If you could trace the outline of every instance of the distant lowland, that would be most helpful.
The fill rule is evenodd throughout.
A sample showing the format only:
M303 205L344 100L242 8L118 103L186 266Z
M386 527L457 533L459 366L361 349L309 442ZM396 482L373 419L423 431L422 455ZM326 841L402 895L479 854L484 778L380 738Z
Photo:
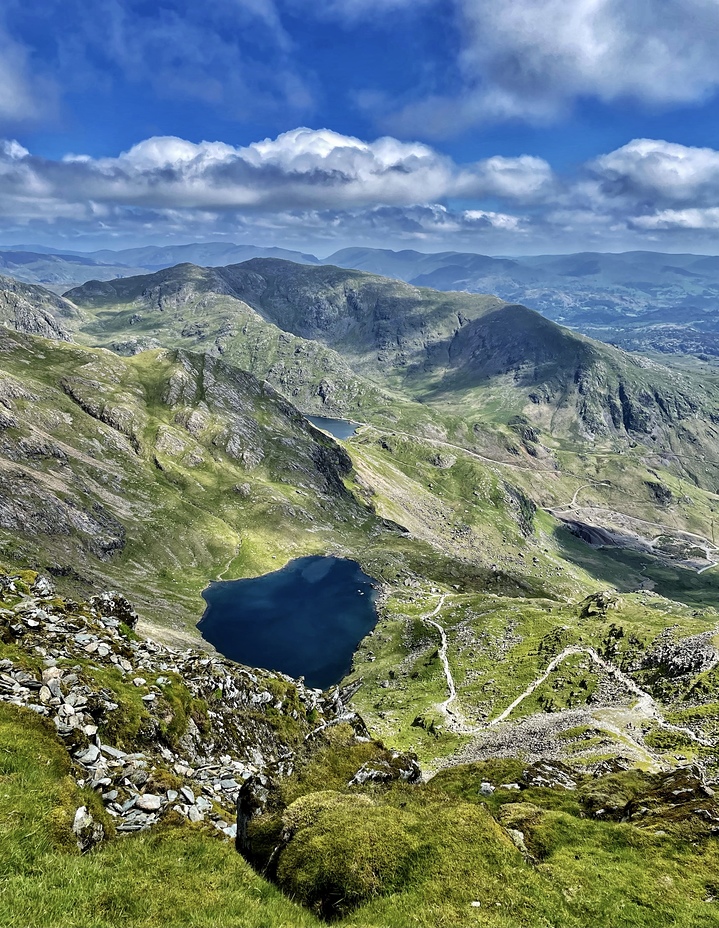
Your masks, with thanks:
M40 284L58 293L92 279L105 280L134 276L184 263L208 267L227 266L255 258L277 258L308 265L324 264L359 270L442 291L461 291L494 294L509 302L519 302L566 326L634 352L719 356L719 256L634 251L616 254L587 252L578 254L499 257L459 252L423 253L416 251L356 247L343 249L321 259L314 255L280 248L212 242L85 252L56 251L40 245L0 246L0 272L23 282Z

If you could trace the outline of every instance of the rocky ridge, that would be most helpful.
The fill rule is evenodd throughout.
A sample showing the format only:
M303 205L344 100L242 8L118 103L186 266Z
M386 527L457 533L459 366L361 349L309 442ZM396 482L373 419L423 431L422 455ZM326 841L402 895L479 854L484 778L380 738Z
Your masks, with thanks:
M387 404L378 391L392 389L402 401L449 404L471 391L474 408L493 410L492 391L500 387L513 411L553 438L582 443L618 439L627 444L636 441L675 455L690 446L703 447L713 459L715 402L705 383L565 329L525 306L474 293L446 293L358 271L256 257L240 264L215 269L182 265L152 274L110 282L91 281L64 294L87 314L77 336L96 344L117 345L129 337L159 340L163 345L194 344L205 351L223 354L272 384L302 408L337 415L375 414Z
M365 539L368 529L388 533L369 507L352 493L352 461L341 446L309 423L286 399L258 380L215 357L178 350L164 350L136 359L25 335L0 327L0 553L3 563L34 567L58 578L58 587L78 599L111 586L130 598L144 620L152 611L156 625L194 628L200 590L233 558L258 559L245 573L262 573L276 555L290 557L332 547L337 537L346 538L348 525Z
M0 323L22 333L41 336L52 339L70 342L73 338L64 323L80 314L72 303L42 287L23 283L8 277L0 276Z
M32 710L50 721L72 757L75 780L99 793L118 834L146 830L173 813L192 822L207 821L233 839L236 833L235 806L242 783L272 771L273 776L285 776L293 772L296 747L317 732L340 722L352 724L363 739L368 740L362 721L346 708L337 687L324 694L282 674L246 668L205 652L167 647L132 633L138 618L127 601L117 593L103 593L82 604L58 599L48 580L29 571L16 575L0 573L0 641L13 645L16 656L0 659L0 700ZM105 838L105 830L83 806L76 811L74 826L80 848L85 850Z

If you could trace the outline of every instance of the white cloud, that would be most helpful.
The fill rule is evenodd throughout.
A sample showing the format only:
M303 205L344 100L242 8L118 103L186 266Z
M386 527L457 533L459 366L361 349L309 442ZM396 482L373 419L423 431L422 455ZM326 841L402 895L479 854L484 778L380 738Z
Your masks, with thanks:
M462 217L465 222L471 224L477 224L497 230L516 232L522 229L522 219L517 216L493 211L479 210L466 210L462 213Z
M555 186L555 178L550 165L542 159L534 156L524 155L517 157L494 156L463 169L458 176L454 193L459 196L494 196L528 202L549 195Z
M384 205L412 205L456 197L473 198L495 196L520 202L534 199L552 180L550 165L538 158L492 158L462 167L425 145L384 137L370 143L329 131L302 128L239 149L221 142L193 143L176 137L154 137L141 142L115 158L93 159L76 153L58 161L43 161L13 148L14 156L6 156L0 167L0 196L15 197L20 189L40 188L59 202L105 202L153 208L180 208L226 210L241 209L331 208Z
M111 171L118 165L124 167L129 171L139 173L169 168L170 169L201 165L205 166L232 158L236 153L236 148L221 142L203 142L198 144L173 136L157 136L139 142L126 152L122 153L117 159L107 158L96 162L101 168ZM92 159L83 159L90 163Z
M37 83L36 75L51 75L65 94L104 91L116 83L140 84L144 91L161 99L193 101L220 108L225 119L280 112L298 115L313 107L313 92L295 62L292 42L284 29L274 0L215 0L205 3L177 0L167 3L149 3L130 0L93 0L91 11L85 0L42 0L37 11L28 12L26 0L2 0L0 18L14 27L13 57L9 57L0 40L0 109L5 96L17 102L17 109L24 112L25 102L20 84L3 92L8 73L19 74L16 61L27 62L33 39L22 27L41 16L44 30L53 42L43 44L30 70L33 86ZM20 45L21 33L29 45Z
M719 207L710 207L708 208L671 209L661 210L653 215L638 216L632 220L632 224L637 228L644 230L676 231L683 230L695 231L704 230L719 230Z
M340 242L497 252L622 248L647 246L691 249L691 243L719 243L719 151L641 138L590 161L573 174L558 176L546 161L532 156L493 156L471 164L459 164L427 145L388 137L367 141L330 131L300 128L238 148L221 141L196 143L176 137L150 137L115 157L95 158L75 153L58 160L39 159L15 141L0 142L0 214L5 240L10 233L25 240L43 230L72 230L111 236L177 241L222 236L239 240L283 244L305 250Z
M590 169L602 182L602 189L608 195L650 198L658 202L691 202L708 197L719 198L719 151L708 148L690 147L661 140L637 139L610 153L597 158L590 164Z
M719 57L716 53L716 37L719 33L719 4L714 0L516 0L453 0L458 26L459 45L456 62L461 75L460 89L415 101L386 121L396 130L444 135L482 122L519 119L539 123L553 120L565 114L579 97L593 97L607 103L627 98L649 105L685 104L700 101L719 87ZM350 4L351 10L368 5Z
M54 107L55 89L51 83L42 79L35 74L27 50L20 44L15 41L0 26L0 126L17 125L38 120L48 115Z
M0 140L0 165L3 161L8 162L18 161L29 157L30 153L28 149L21 145L15 140Z

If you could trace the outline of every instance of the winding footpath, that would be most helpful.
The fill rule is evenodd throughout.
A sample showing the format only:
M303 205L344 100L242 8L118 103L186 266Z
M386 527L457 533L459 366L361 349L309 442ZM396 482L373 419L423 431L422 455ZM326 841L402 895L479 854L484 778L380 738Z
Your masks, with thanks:
M219 582L223 581L225 576L230 569L234 561L239 555L242 543L242 540L240 539L236 546L234 554L231 556L223 570L217 575L215 582Z
M553 658L545 670L531 682L521 694L499 715L483 725L475 726L468 725L462 713L450 707L457 697L457 691L447 656L448 641L445 629L435 618L441 612L448 594L444 593L433 610L421 616L422 620L438 630L441 639L439 655L443 667L449 694L448 698L437 706L447 720L449 729L457 734L474 735L485 732L508 719L512 712L543 683L570 656L584 654L637 697L637 702L625 712L639 718L651 720L661 728L678 733L701 745L711 745L709 741L701 738L688 728L677 726L665 720L658 705L651 695L639 687L632 679L613 664L601 657L595 649L587 646L569 646ZM661 760L634 738L623 728L614 724L609 720L593 715L597 725L620 739L631 742L635 749L655 762Z
M581 479L579 475L567 470L533 466L492 458L457 444L442 440L423 436L421 440L430 446L454 450L489 465L525 471L532 474L547 474ZM680 530L684 535L696 539L699 547L704 548L709 563L701 568L695 568L697 575L719 566L719 560L711 560L719 554L719 549L702 536L691 532ZM606 481L596 481L580 485L575 491L571 502L562 506L543 507L546 512L553 514L578 509L577 499L579 492L586 488L599 486L604 488L612 485ZM416 440L416 436L408 432L394 429L382 429L375 426L367 426L378 433L408 438ZM653 526L665 532L669 527L656 522L652 522L629 515L629 518L641 523ZM616 452L595 452L595 457L616 457ZM603 512L613 512L605 507L581 507ZM681 459L687 456L675 455ZM649 545L653 547L653 542Z
M483 729L468 725L461 712L449 708L457 697L457 691L447 656L448 640L444 627L434 620L443 607L448 594L442 593L437 605L434 610L425 614L421 617L423 621L437 629L440 634L440 647L438 653L444 670L449 696L445 701L437 705L438 710L447 718L448 727L454 732L460 734L475 734Z
M439 630L441 641L439 652L439 656L443 666L449 694L449 698L439 705L439 709L446 715L451 715L449 707L456 698L457 694L456 688L448 661L447 654L448 642L446 633L443 627L437 622L433 620L435 616L439 614L444 604L447 594L441 594L440 600L433 611L422 616L423 621Z
M632 711L653 720L662 728L677 732L700 744L709 744L709 742L702 740L690 729L668 723L663 717L656 702L650 694L643 690L628 676L610 662L602 658L592 647L569 646L553 659L541 676L537 677L514 702L498 716L487 724L492 727L506 719L521 702L535 691L568 656L586 654L591 660L623 685L638 698L638 702L633 706Z
M703 550L708 563L701 567L694 567L686 565L688 569L695 569L697 576L719 565L719 560L716 560L719 550L714 543L709 543L708 539L701 535L681 529L675 529L667 525L633 516L603 507L597 506L578 506L577 498L580 491L591 486L612 486L608 483L604 482L593 484L585 484L577 488L570 503L561 506L545 507L543 510L560 519L564 514L574 511L590 511L596 513L605 513L622 515L633 522L639 523L659 530L660 534L648 539L646 543L650 551L654 551L660 539L665 534L674 532L684 538L693 539L697 546ZM658 555L654 555L661 557L661 550ZM636 551L643 550L637 547ZM603 527L599 524L597 528Z

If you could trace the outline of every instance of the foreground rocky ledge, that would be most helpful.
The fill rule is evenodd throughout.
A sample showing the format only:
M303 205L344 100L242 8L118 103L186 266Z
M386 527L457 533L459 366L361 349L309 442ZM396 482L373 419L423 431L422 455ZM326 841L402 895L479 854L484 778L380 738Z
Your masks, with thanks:
M71 756L76 781L99 792L119 834L147 829L171 812L195 822L208 820L230 837L236 837L235 806L242 783L271 769L274 776L291 774L296 750L316 732L341 721L356 727L359 737L368 737L360 719L346 709L337 687L324 694L284 675L243 667L202 651L180 650L138 638L133 631L138 618L127 601L117 593L105 593L81 604L56 597L49 581L29 571L13 575L0 572L0 638L12 655L0 660L0 700L27 708L51 720ZM86 849L103 838L104 830L82 806L74 817L79 846Z

